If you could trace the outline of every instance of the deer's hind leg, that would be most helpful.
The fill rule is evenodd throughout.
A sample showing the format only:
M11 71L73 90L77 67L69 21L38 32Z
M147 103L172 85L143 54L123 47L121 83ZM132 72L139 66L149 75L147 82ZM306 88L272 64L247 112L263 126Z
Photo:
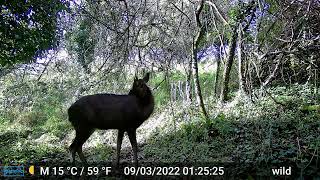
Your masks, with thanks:
M83 163L87 164L87 162L84 155L82 151L82 147L85 142L91 135L94 131L94 129L86 127L87 128L82 128L76 129L76 134L75 138L69 148L70 151L72 156L72 161L74 165L75 161L75 156L76 152L78 153L79 157Z

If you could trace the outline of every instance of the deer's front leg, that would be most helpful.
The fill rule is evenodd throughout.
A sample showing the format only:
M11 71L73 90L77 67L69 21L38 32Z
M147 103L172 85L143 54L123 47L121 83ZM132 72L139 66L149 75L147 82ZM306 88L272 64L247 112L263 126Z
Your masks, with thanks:
M116 165L117 169L119 167L120 159L120 152L123 138L124 134L124 131L122 130L118 130L117 143L117 150L116 161Z
M127 130L129 138L133 151L134 158L134 162L136 167L138 166L137 153L137 146L136 133L136 129L132 129L128 131Z

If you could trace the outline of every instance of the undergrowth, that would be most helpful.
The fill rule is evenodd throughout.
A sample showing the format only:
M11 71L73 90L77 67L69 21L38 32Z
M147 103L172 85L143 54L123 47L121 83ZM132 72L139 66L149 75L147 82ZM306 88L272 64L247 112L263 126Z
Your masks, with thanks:
M298 166L302 175L319 175L319 158L320 138L319 134L320 128L320 109L313 109L309 111L305 111L304 106L319 103L317 97L310 98L310 92L301 90L305 87L298 86L294 89L275 88L270 90L273 95L277 94L275 98L281 102L281 105L274 101L269 96L262 97L255 103L248 103L246 99L241 99L232 107L217 107L217 113L212 116L210 120L205 120L195 117L189 122L183 122L179 129L173 129L170 133L164 134L159 133L148 142L144 149L147 159L151 158L155 161L177 163L177 162L190 163L200 162L223 163L233 163L239 174L250 174L251 171L257 171L261 173L257 175L268 175L268 170L273 166L277 165ZM220 110L224 108L227 110Z
M143 155L142 162L195 163L201 162L212 163L233 163L237 172L248 175L253 170L261 171L261 175L265 175L263 170L275 164L284 164L301 167L303 174L315 174L319 170L320 120L319 95L314 95L307 86L297 85L290 88L278 87L269 89L269 95L259 90L255 90L254 103L240 95L235 97L232 101L222 105L217 104L213 95L206 96L205 103L211 115L209 120L204 119L196 113L197 109L184 106L180 102L174 103L171 107L165 106L169 99L165 84L161 84L156 96L156 101L163 98L154 116L158 116L166 108L167 116L173 118L174 126L170 126L165 130L158 128L149 129L152 133L140 150ZM34 100L33 105L24 108L17 105L1 111L0 118L0 156L3 165L11 162L46 161L65 161L68 155L67 146L61 142L73 129L67 119L66 105L62 102L66 101L66 96L62 95L57 90L53 91L53 97L40 97ZM89 155L100 154L93 159L100 161L111 158L115 151L104 144L99 144L89 150L84 150L85 154ZM161 77L155 77L152 83L156 84L162 81ZM214 84L210 82L205 83L207 88ZM183 78L180 74L175 79ZM205 78L213 77L207 74Z

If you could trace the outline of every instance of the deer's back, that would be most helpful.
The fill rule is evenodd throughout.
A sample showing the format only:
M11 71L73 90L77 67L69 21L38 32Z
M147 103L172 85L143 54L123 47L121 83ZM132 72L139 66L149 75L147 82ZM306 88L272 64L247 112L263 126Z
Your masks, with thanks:
M143 117L143 109L139 105L138 99L134 96L130 95L101 94L96 94L94 95L84 96L77 101L68 109L69 119L73 124L78 123L100 129L123 129L135 127L135 128L141 125L143 121L149 117Z

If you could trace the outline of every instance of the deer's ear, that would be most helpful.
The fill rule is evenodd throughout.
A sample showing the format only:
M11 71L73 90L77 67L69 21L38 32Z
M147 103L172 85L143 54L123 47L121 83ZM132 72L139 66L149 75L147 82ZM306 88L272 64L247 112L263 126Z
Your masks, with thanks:
M149 80L150 73L148 72L144 77L144 79L143 77L144 82L148 82Z

